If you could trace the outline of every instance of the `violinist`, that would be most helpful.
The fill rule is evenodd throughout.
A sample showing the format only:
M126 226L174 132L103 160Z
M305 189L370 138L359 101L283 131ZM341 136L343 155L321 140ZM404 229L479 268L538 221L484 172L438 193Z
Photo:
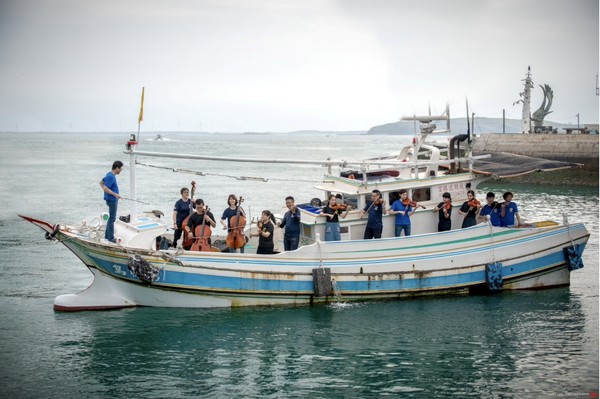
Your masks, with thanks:
M228 197L228 207L224 211L222 217L220 221L222 226L224 230L227 230L229 234L231 231L231 221L232 217L236 216L240 216L246 219L246 215L244 211L241 207L237 198L235 194L230 194ZM236 253L236 248L228 247L229 253ZM240 249L239 247L241 253L244 253L244 245ZM227 223L224 222L227 221Z
M501 225L500 217L500 213L501 207L499 203L495 201L495 194L492 192L487 192L486 198L487 204L483 206L483 207L480 211L479 215L479 219L485 221L487 215L491 216L490 217L490 222L493 226L500 227Z
M364 235L364 239L381 238L383 227L382 216L387 213L386 205L379 190L373 190L371 194L371 201L366 204L360 214L360 218L364 217L364 215L368 214L368 219Z
M292 196L288 196L285 200L286 206L288 209L279 225L280 228L285 228L283 243L284 243L284 251L292 251L298 248L299 242L301 213L299 208L295 204L295 200Z
M202 225L204 220L205 225L210 225L210 227L216 227L216 222L214 221L214 217L212 213L208 211L202 199L196 199L195 204L195 211L190 217L188 221L187 226L189 230L189 238L198 238L193 236L195 231L196 231L196 227ZM210 236L208 240L210 246Z
M193 211L193 203L189 196L190 196L190 192L188 188L185 187L180 190L181 198L175 204L173 211L173 217L174 239L173 246L177 248L177 243L181 236L183 231L183 227L182 225L185 218L189 216Z
M473 226L477 224L476 217L479 212L481 208L481 203L476 199L475 194L473 190L467 190L467 196L468 200L464 202L458 212L460 215L464 215L464 217L461 228L465 228Z
M406 236L411 236L411 222L410 217L416 211L416 206L413 206L414 203L408 198L408 193L406 189L399 190L400 198L393 202L393 203L389 210L389 214L396 215L395 226L395 237L400 237L403 230L405 235Z
M323 208L319 216L327 217L325 231L325 241L341 241L341 235L339 221L339 216L345 218L350 210L351 207L338 202L338 196L331 194L329 197L327 206Z
M274 254L274 240L273 242L274 225L275 219L272 213L268 210L264 210L261 215L261 217L257 225L258 229L258 233L252 233L251 236L255 236L259 237L259 243L257 249L257 254Z
M451 213L452 209L451 196L449 192L444 192L442 196L443 202L439 203L437 207L433 209L434 212L438 212L439 219L438 226L438 230L439 232L451 230Z
M518 208L516 203L512 202L513 196L513 192L505 192L503 195L504 202L501 205L500 218L501 226L504 227L515 226L515 217L518 223L517 226L523 225L518 212Z

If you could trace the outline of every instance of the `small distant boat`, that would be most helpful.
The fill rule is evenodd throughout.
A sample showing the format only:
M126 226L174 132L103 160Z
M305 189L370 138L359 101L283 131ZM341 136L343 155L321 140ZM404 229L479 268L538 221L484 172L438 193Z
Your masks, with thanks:
M488 221L462 230L458 212L452 212L454 230L437 233L437 214L431 211L441 201L443 192L450 192L456 204L466 200L466 192L488 178L474 172L473 162L488 156L462 155L458 143L465 140L467 135L454 136L449 142L445 155L439 147L425 141L429 135L436 133L434 121L448 118L443 116L415 117L411 119L421 123L421 132L396 155L356 161L324 161L239 158L139 151L134 136L128 141L126 153L130 155L132 212L130 218L116 219L115 228L116 244L103 241L104 226L52 224L26 216L21 217L46 231L46 238L60 241L84 263L95 277L89 288L75 294L57 296L54 303L55 310L68 311L119 308L135 306L180 307L228 307L268 305L312 304L339 300L352 301L401 298L435 294L493 292L504 290L543 288L570 284L570 271L583 267L582 254L590 235L583 223L539 222L517 227L494 227ZM339 193L353 209L341 223L342 240L334 242L321 241L325 233L325 218L319 217L321 201L318 197L297 206L301 209L301 245L297 250L269 255L256 254L256 239L250 239L244 253L186 251L182 249L161 249L159 243L168 233L169 226L158 212L137 214L135 183L136 158L144 156L195 160L311 165L324 165L328 171L318 187L326 199L330 193ZM366 220L359 215L368 202L373 189L379 189L388 204L401 189L407 189L411 198L428 209L418 209L413 215L413 236L394 237L394 216L384 216L383 239L362 240ZM332 165L346 168L339 174L332 174Z
M165 140L161 134L157 134L157 136L150 140L154 141L163 141Z

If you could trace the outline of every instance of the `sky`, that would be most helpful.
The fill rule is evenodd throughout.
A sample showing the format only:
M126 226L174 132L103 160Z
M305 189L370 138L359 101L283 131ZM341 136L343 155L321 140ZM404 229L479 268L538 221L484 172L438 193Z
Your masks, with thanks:
M554 92L553 112L545 120L567 123L592 123L598 123L599 0L166 0L0 0L0 131L137 131L141 92L145 88L143 131L282 132L301 130L356 131L399 120L402 115L442 113L448 102L452 117L465 117L465 98L477 117L494 117L521 118L521 104L516 104L529 65L533 76L532 112L540 106L544 95L538 85L549 84Z

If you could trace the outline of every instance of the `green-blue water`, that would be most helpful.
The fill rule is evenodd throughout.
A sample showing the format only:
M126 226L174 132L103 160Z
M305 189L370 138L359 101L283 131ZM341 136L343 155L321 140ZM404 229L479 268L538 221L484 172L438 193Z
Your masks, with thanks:
M514 190L522 217L529 221L549 219L562 222L561 212L568 212L570 221L584 221L592 234L584 259L585 268L572 273L571 287L539 291L508 292L490 296L461 296L343 305L222 310L141 308L101 312L59 313L52 310L54 296L79 291L91 283L91 274L65 247L44 240L42 231L16 217L18 212L53 222L79 223L83 218L90 220L105 210L98 182L115 159L127 160L122 151L127 135L75 134L0 134L0 164L3 174L0 186L0 253L2 278L0 282L0 396L4 398L132 398L247 397L251 398L412 397L500 398L587 397L598 390L598 195L596 189L514 186L487 184L478 189L480 199L486 191ZM180 189L194 179L198 182L201 195L220 215L230 192L245 194L251 212L279 208L290 193L303 202L319 194L305 180L319 180L321 169L301 168L301 173L254 165L239 171L228 165L194 163L187 168L224 175L267 176L270 183L239 181L221 176L186 175L155 168L139 168L140 197L168 215ZM206 151L218 156L232 151L244 156L316 159L367 156L398 151L397 137L338 136L194 136L180 134L163 143L143 142L146 149L189 152ZM128 168L118 178L123 192L128 192Z

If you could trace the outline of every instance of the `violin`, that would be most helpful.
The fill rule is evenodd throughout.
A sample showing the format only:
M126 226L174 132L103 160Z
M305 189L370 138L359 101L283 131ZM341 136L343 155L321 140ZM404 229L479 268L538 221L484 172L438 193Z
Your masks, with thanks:
M240 214L241 203L245 200L240 196L239 202L237 208L236 215L232 217L229 223L230 225L230 230L226 239L228 247L236 249L241 248L245 246L247 242L247 237L243 234L243 230L246 225L246 218Z
M212 251L212 248L209 242L212 231L210 227L210 224L206 224L206 216L208 212L208 207L206 207L203 219L202 224L197 226L194 232L194 241L191 247L191 251Z
M467 202L468 205L470 209L476 209L480 207L481 205L480 201L475 198L472 200Z
M419 207L426 209L426 207L418 204L418 203L408 198L402 200L402 203L405 207L410 206L416 209Z
M187 228L187 224L189 220L189 217L193 214L194 210L193 203L194 205L194 197L196 189L196 182L192 180L191 183L191 191L190 200L192 204L190 208L190 215L187 216L182 223L182 226L184 226L184 236L182 242L182 247L186 250L190 249L194 241L193 239L189 238L189 231Z
M330 208L334 210L335 211L345 211L350 207L347 205L343 204L339 204L335 203L337 204L330 205Z
M447 201L449 202L443 203L441 207L435 207L433 210L433 212L438 212L445 209L448 213L452 208L452 206L451 201Z

